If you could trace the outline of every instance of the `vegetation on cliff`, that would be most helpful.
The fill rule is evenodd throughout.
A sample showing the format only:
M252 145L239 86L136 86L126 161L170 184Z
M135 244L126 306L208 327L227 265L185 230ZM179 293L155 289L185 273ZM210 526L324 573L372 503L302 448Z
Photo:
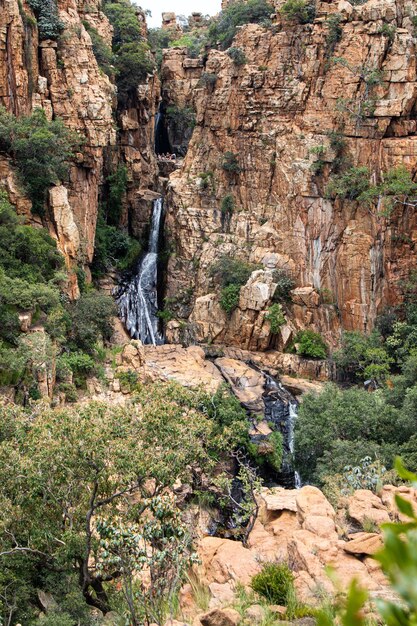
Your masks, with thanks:
M16 117L0 106L0 151L11 157L19 173L20 183L32 201L33 211L40 215L44 215L48 189L53 185L66 180L69 172L69 164L77 148L81 146L83 141L81 136L69 130L60 119L49 121L43 109L37 109L29 116Z

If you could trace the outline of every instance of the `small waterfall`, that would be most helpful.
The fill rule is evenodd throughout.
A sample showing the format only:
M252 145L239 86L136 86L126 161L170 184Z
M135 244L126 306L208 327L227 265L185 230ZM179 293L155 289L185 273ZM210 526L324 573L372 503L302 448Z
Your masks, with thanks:
M281 432L283 439L283 460L281 470L276 478L278 483L287 488L300 487L300 479L298 473L295 471L293 458L294 452L294 431L295 421L297 417L298 403L289 391L284 388L282 384L267 374L265 374L265 391L264 395L265 413L265 419L274 425L274 430Z
M152 220L148 244L148 251L138 264L137 272L128 283L122 287L117 298L121 318L132 338L139 339L145 344L151 344L155 345L163 343L163 338L159 330L158 307L157 298L158 258L159 240L163 209L163 198L158 198L153 204Z

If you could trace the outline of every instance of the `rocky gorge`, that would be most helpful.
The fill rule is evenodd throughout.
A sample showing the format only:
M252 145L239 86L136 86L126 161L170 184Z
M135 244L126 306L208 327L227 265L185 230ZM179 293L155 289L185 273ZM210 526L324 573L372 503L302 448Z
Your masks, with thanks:
M383 547L380 524L405 521L417 511L417 490L391 473L398 440L377 434L369 480L343 462L333 474L348 485L312 478L302 485L295 465L294 431L300 406L321 395L329 380L368 386L385 429L390 422L402 446L413 440L416 425L381 409L383 401L402 413L395 391L412 405L415 380L405 358L415 355L408 307L415 290L412 276L416 260L416 10L411 0L318 1L307 19L308 1L296 7L280 0L266 6L268 18L244 21L235 27L230 46L209 34L217 20L194 12L183 27L174 13L164 13L162 28L148 31L145 12L128 0L0 0L0 230L16 232L16 242L0 251L0 409L10 450L0 454L0 470L17 481L13 488L5 483L4 555L28 552L30 561L29 593L10 599L0 577L0 607L5 623L56 626L78 623L44 572L58 572L62 547L78 578L81 596L92 611L77 624L165 624L166 613L137 613L132 587L152 588L155 563L148 554L162 550L160 542L137 555L154 520L165 520L165 499L175 501L174 527L192 538L195 554L185 569L177 543L163 552L178 557L165 576L175 578L178 622L171 609L170 625L217 626L315 622L317 607L356 580L370 592L366 615L375 616L375 601L398 598L373 556ZM41 212L22 175L21 156L26 133L13 122L33 119L53 134L55 121L70 132L66 173L50 176ZM48 408L69 415L78 429L86 409L98 434L96 443L85 432L65 450L71 427L60 433L55 453L63 482L56 494L50 484L35 488L49 462L30 473L30 459L18 471L17 448L45 409L46 429L39 442L53 441L55 419ZM299 610L253 595L252 580L270 563L288 566ZM25 511L25 471L33 478L26 491L58 511L47 532L25 535L12 506ZM120 444L132 419L136 429L152 405L152 389L161 419L151 433L156 457L136 460L144 475L129 464L146 442ZM337 357L348 331L371 342L346 365ZM95 427L96 408L116 411L116 424ZM210 432L217 448L213 452L202 425L209 414L217 429ZM127 608L112 610L113 593L123 595ZM115 548L113 532L124 534L126 553ZM4 561L4 574L18 580L22 573ZM189 458L187 445L197 447L207 446L198 458ZM83 467L86 489L70 492L80 475ZM409 503L409 515L398 511L398 497ZM184 459L177 478L164 475ZM117 474L131 481L111 490ZM369 407L360 405L358 418L365 424ZM8 423L28 418L20 433ZM222 406L224 389L237 404ZM187 577L171 574L180 561ZM387 332L380 319L395 314ZM142 527L138 520L139 503L146 512ZM237 3L223 0L223 15ZM27 252L34 236L40 252ZM131 514L122 530L112 526ZM385 343L372 343L376 328ZM147 561L141 579L134 571ZM41 267L34 278L26 266ZM170 526L167 541L178 538ZM182 421L190 418L190 437ZM84 554L79 548L86 527ZM25 418L14 407L24 404ZM333 454L325 449L319 463ZM18 603L32 607L22 614Z

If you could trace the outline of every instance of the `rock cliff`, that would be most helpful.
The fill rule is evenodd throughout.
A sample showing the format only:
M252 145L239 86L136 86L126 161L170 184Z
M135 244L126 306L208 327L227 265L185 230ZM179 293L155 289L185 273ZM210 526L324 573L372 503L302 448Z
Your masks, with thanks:
M56 41L40 38L34 15L27 1L2 0L0 7L0 103L16 115L28 114L38 107L42 107L50 119L60 117L68 127L80 133L84 140L82 151L71 166L70 180L63 185L51 189L49 199L49 213L44 220L66 258L67 267L83 266L87 271L93 257L97 217L104 176L120 163L125 163L128 171L128 188L122 225L132 224L132 233L139 237L149 217L151 204L145 190L157 186L156 163L153 151L154 119L160 96L160 86L157 78L153 77L145 84L139 86L135 97L122 108L117 106L115 86L97 63L90 34L86 26L94 27L106 44L111 45L112 28L101 8L101 0L59 0L58 5L59 18L64 26L63 31ZM16 182L11 164L3 158L0 168L0 184L5 186L13 203L32 221L41 221L30 214L30 201L23 197ZM73 274L71 294L76 297L78 288ZM138 19L146 30L143 12L138 12Z
M330 174L335 171L339 147L354 166L367 166L374 177L401 164L414 174L416 151L416 126L413 117L416 95L415 41L412 5L407 0L372 1L354 6L343 0L332 3L319 3L315 22L304 25L286 22L276 15L272 28L251 25L241 26L233 45L243 51L248 62L238 66L224 51L210 50L204 69L178 49L166 52L162 69L163 87L171 103L195 102L197 124L182 168L170 175L168 229L173 251L168 268L168 297L175 299L182 293L192 293L189 310L182 313L191 323L197 340L222 342L254 350L264 350L271 346L270 326L264 317L271 294L271 270L284 267L294 278L298 287L288 316L293 324L279 340L281 347L296 328L312 327L323 333L332 345L338 340L340 329L371 330L378 312L399 300L398 284L415 264L416 219L412 207L398 207L389 218L356 202L327 198L326 189ZM241 292L239 306L229 320L221 309L210 276L210 266L223 253L261 265L265 269ZM372 71L382 78L372 90L373 115L361 117L348 112L363 107L370 88L365 78ZM222 198L232 193L236 208L226 224L221 210ZM340 21L341 33L338 41L331 44L329 18L335 14ZM238 171L225 171L221 165L226 152L237 155ZM256 289L264 294L263 301L252 297ZM211 82L197 80L204 73L212 77Z

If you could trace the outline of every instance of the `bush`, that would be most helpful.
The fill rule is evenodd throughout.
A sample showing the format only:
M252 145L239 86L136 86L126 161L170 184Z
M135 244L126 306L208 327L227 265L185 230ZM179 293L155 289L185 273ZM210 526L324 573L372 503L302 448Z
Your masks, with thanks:
M266 315L266 319L270 325L271 334L275 334L279 333L281 326L286 323L285 317L283 313L281 305L276 303L269 307L268 311Z
M233 284L242 286L247 282L253 271L257 269L257 266L245 262L237 259L232 258L226 255L222 255L217 262L213 264L210 270L210 275L218 280L223 287Z
M20 181L32 202L34 211L42 216L47 198L47 192L50 187L67 178L69 167L69 162L73 156L73 152L81 143L80 136L68 130L60 119L48 121L43 109L37 109L30 115L17 118L0 106L0 151L4 151L11 156L17 168Z
M286 606L288 602L289 595L293 593L294 583L294 578L292 573L288 566L284 563L268 563L263 566L262 571L253 577L251 583L251 588L257 593L267 599L268 603Z
M222 163L222 169L229 173L238 174L242 171L240 166L238 162L237 155L232 152L228 151L224 153Z
M242 49L236 47L232 47L228 49L227 53L230 58L231 58L235 65L240 66L241 66L247 63L247 59Z
M301 24L305 24L313 22L315 18L316 12L315 4L314 4L308 0L286 0L286 2L282 5L281 10L282 15L287 19L296 21Z
M115 61L116 73L116 81L118 89L118 96L119 100L122 104L126 103L128 98L137 88L139 84L146 81L148 74L152 74L154 70L154 65L150 55L149 46L143 41L123 44L118 50Z
M227 194L223 199L221 205L221 217L222 227L229 226L231 219L235 209L235 202L234 198L232 194Z
M93 277L97 279L103 276L111 269L116 269L120 271L124 271L130 269L137 261L141 252L141 246L139 242L114 226L107 226L101 213L97 222L96 231L94 256L91 268Z
M116 169L113 173L109 174L106 181L108 190L107 197L107 222L111 225L118 227L122 211L122 206L123 198L126 192L128 179L127 167L124 165L118 165Z
M211 73L203 72L200 78L198 85L201 86L212 89L214 89L215 86L218 78L217 74L213 73Z
M83 21L83 25L89 34L92 42L92 48L94 55L101 70L111 78L114 78L114 58L112 50L105 42L96 29L87 21Z
M327 355L327 346L320 334L310 330L303 330L298 333L295 339L295 343L298 344L297 350L297 354L309 358L325 359Z
M326 189L326 195L330 197L337 197L341 199L353 200L358 199L364 192L368 191L370 186L369 179L370 175L367 167L351 167L346 171L332 178Z
M145 81L148 75L154 71L155 67L150 53L150 49L142 34L140 23L137 17L135 5L129 0L119 0L119 2L105 2L103 8L113 28L113 36L112 47L113 51L119 102L124 105L140 83Z
M215 46L219 42L223 50L229 48L234 38L237 31L237 27L249 23L262 23L268 20L274 11L274 6L265 0L239 0L230 4L220 14L218 18L213 20L209 29L209 39L212 46Z
M113 331L112 318L117 312L116 305L111 297L95 292L88 292L81 295L80 299L70 307L70 313L72 321L71 338L75 346L80 350L90 354L94 353L96 343L100 338L104 341L108 341L111 337Z
M327 18L326 23L328 30L326 38L326 55L329 59L332 57L337 44L341 39L343 34L343 30L340 24L343 16L339 13L334 13Z
M28 4L34 12L37 20L39 35L40 40L51 39L57 39L64 28L64 24L59 18L56 0L28 0Z
M222 289L220 297L220 305L223 310L230 316L237 307L239 303L240 291L241 287L235 284L231 284Z
M282 269L278 269L273 271L273 282L276 283L276 288L273 295L273 300L276 302L283 302L291 300L291 291L295 288L296 284L294 280L290 274L286 270Z

